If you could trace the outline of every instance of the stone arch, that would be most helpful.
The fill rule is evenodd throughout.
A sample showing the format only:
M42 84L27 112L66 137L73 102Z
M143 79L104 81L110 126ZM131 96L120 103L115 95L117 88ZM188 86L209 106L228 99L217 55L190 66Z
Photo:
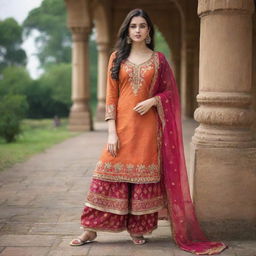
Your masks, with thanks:
M95 26L96 32L96 42L105 43L109 43L109 31L108 20L105 8L101 2L97 2L95 5L94 3L92 17Z

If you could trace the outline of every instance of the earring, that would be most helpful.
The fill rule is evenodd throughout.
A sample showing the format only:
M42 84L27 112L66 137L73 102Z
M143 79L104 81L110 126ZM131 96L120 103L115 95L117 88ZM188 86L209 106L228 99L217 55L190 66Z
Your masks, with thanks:
M128 36L127 37L127 41L126 39L127 43L127 44L131 44L132 42L131 38Z
M146 44L150 44L151 40L151 38L148 33L148 37L147 35L145 42L146 40Z

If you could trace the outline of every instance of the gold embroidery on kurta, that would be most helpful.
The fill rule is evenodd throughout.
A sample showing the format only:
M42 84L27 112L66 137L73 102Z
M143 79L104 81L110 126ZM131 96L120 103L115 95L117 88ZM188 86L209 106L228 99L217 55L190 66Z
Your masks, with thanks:
M154 89L154 85L158 76L160 64L159 66L159 57L157 53L158 52L155 52L153 57L154 65L155 66L153 78L150 85L149 96L150 97L152 97L153 89Z
M115 121L116 117L116 106L113 104L110 104L106 105L105 117L105 121L109 119L114 119Z
M96 167L93 174L93 177L108 181L123 181L139 183L146 183L157 182L160 180L159 163L155 164L151 164L147 165L143 164L133 164L129 163L125 164L120 162L120 163L103 162L104 161L99 160L96 165Z
M153 53L150 59L138 65L131 62L127 59L125 62L125 66L124 64L125 69L129 76L129 82L131 83L132 89L134 94L137 95L139 90L142 85L143 87L145 73L153 68L154 68L154 53Z
M158 96L155 96L156 101L157 105L156 104L157 108L158 114L162 124L162 128L164 131L165 125L165 121L163 108L161 100L161 97L157 95Z

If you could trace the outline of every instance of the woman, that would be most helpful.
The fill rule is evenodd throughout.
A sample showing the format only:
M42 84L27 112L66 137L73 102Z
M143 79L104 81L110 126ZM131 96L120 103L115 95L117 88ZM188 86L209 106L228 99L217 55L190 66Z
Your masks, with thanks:
M149 17L142 9L135 9L128 14L120 28L115 50L110 57L108 66L106 106L106 114L105 119L108 123L108 142L102 153L94 171L92 180L83 212L81 218L81 226L85 231L77 238L72 240L70 245L81 245L94 240L98 231L118 232L127 230L135 244L144 244L146 241L143 235L152 233L157 227L158 211L166 206L168 211L168 218L171 224L172 236L177 245L182 249L197 254L216 254L229 247L223 243L209 241L201 229L195 215L194 207L190 196L183 147L180 106L178 90L173 73L165 56L160 52L154 51L154 27Z

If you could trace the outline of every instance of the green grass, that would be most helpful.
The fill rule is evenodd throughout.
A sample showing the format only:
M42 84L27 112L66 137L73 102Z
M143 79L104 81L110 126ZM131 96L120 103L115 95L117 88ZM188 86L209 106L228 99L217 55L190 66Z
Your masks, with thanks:
M18 136L16 141L11 143L7 143L0 137L0 171L4 170L5 168L9 167L18 162L22 162L32 155L43 151L51 146L64 140L70 137L80 134L80 132L72 132L68 131L67 124L67 118L61 118L61 126L55 128L52 123L52 119L42 119L38 120L32 119L26 119L22 121L21 127L23 132Z

